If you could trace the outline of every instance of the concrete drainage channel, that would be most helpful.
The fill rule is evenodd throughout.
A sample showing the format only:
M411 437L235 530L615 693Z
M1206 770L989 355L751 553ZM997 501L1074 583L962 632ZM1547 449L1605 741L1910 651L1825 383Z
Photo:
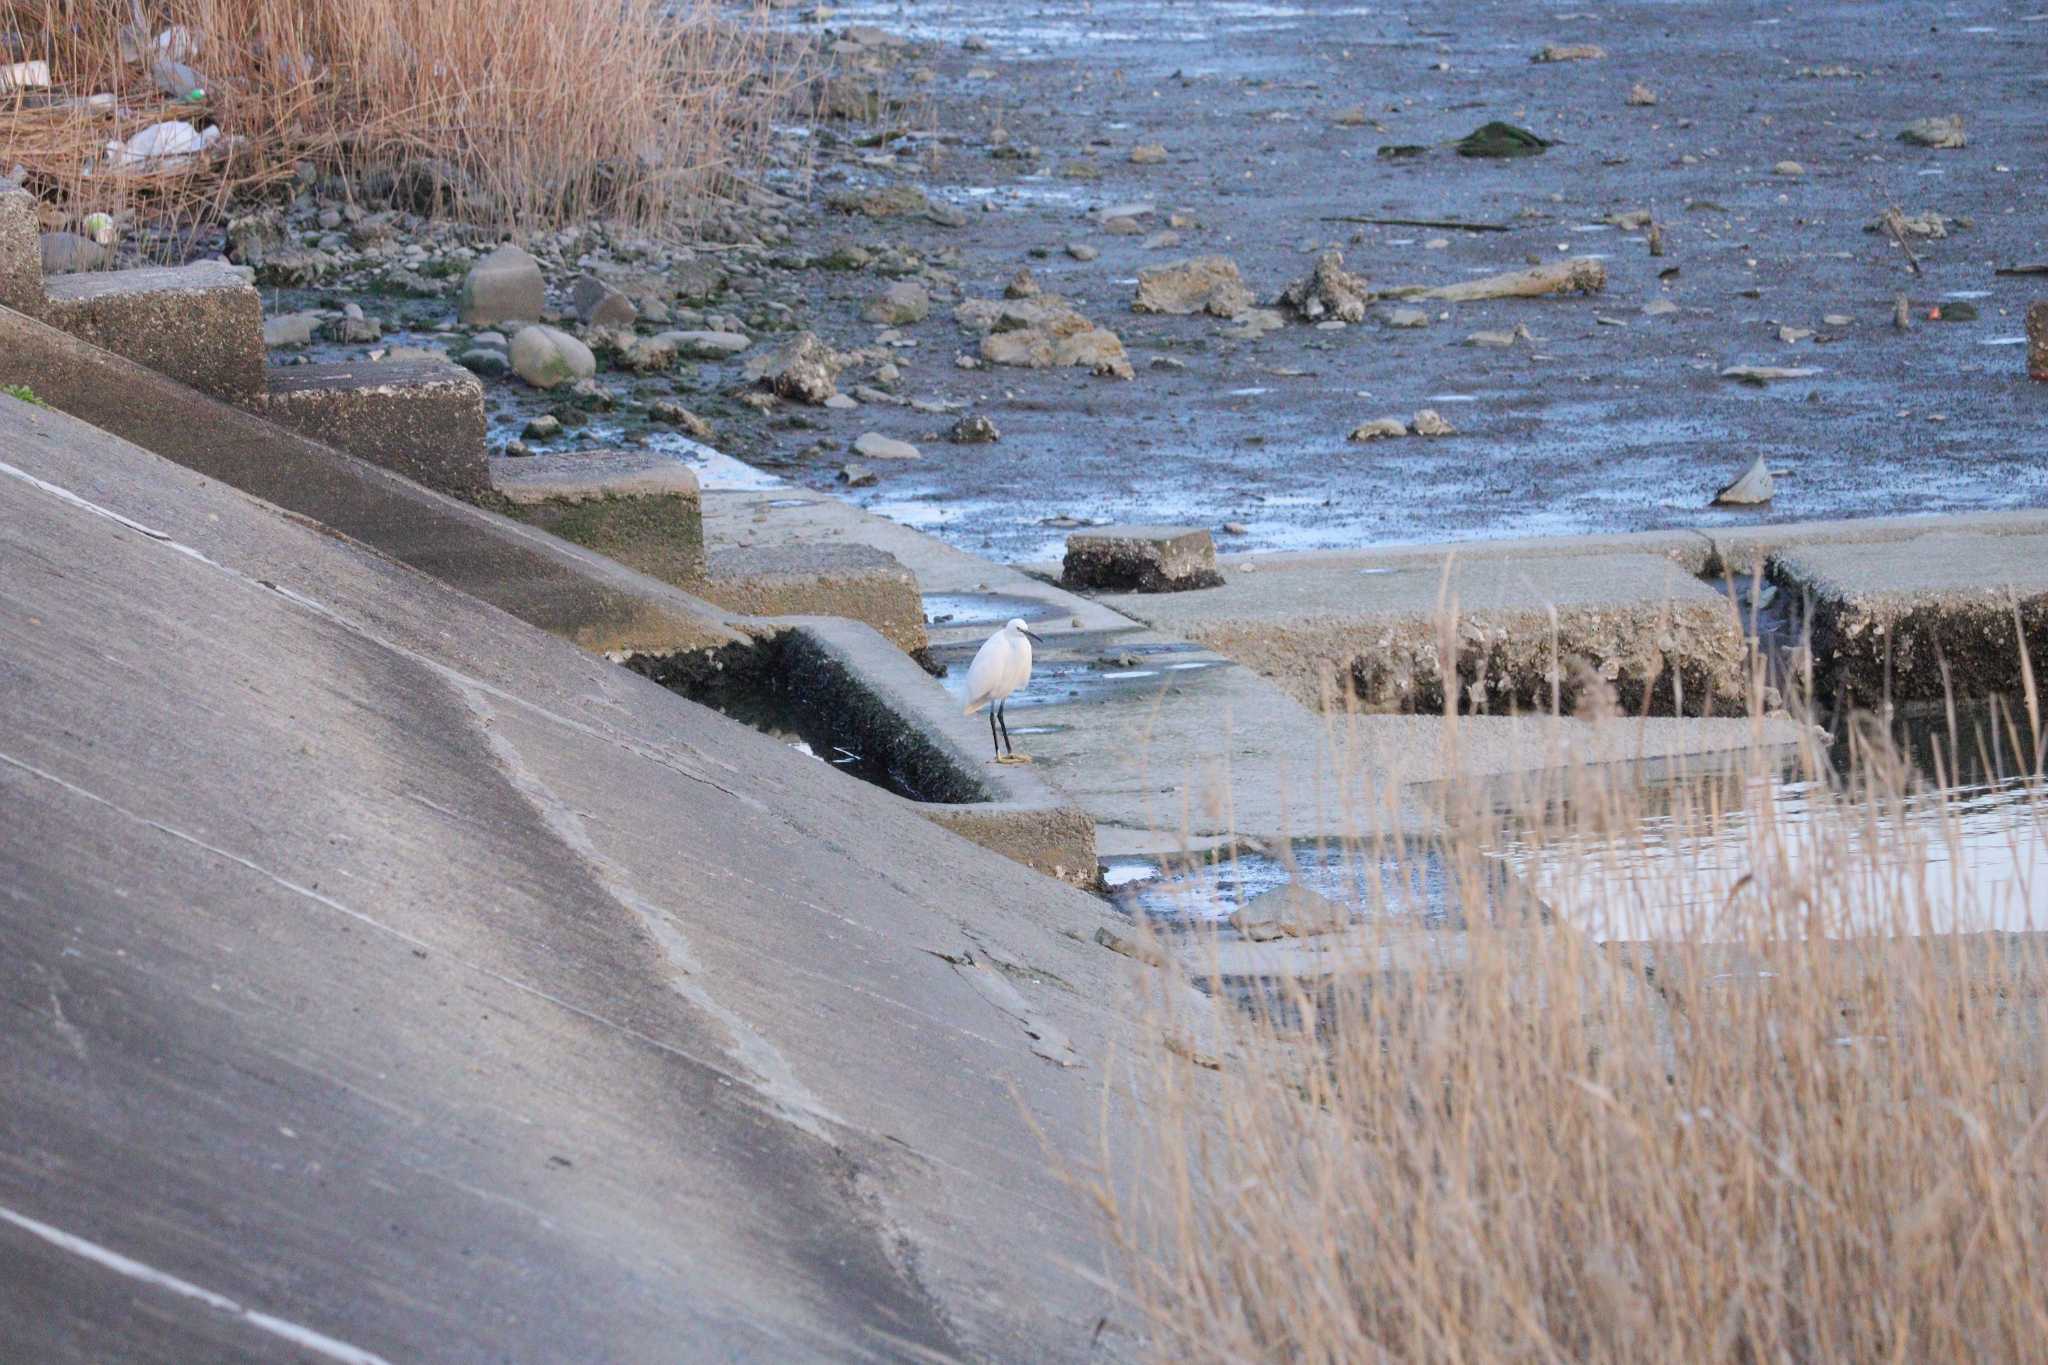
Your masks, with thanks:
M1093 819L1061 797L1027 767L998 766L986 760L978 728L916 662L864 625L827 617L741 622L747 638L714 650L624 655L625 664L676 693L795 744L910 803L928 819L1065 883L1092 889L1100 885Z

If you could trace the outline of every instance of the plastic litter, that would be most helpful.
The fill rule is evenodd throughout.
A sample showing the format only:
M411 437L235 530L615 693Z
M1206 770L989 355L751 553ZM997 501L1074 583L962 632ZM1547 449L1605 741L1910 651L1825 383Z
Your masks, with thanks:
M110 140L105 147L107 159L115 168L172 171L183 169L217 142L221 135L218 127L209 126L202 132L185 120L173 120L156 124L137 132L124 143Z
M51 82L49 64L44 61L24 61L0 66L0 91L49 88Z

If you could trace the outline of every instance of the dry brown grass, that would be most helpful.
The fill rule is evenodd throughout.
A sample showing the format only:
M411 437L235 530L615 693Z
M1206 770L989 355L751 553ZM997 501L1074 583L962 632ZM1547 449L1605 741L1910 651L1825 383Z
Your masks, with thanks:
M1106 1160L1092 1181L1123 1259L1131 1309L1156 1358L1173 1360L1898 1361L2048 1359L2048 1080L2040 1043L2048 967L2037 935L1946 932L2018 906L2048 906L2048 807L2040 781L2004 791L2006 839L2031 881L2000 885L1962 853L1989 793L1941 798L1880 734L1861 732L1847 780L1816 750L1801 754L1785 787L1783 752L1755 752L1736 771L1654 787L1585 769L1507 795L1507 821L1471 819L1462 834L1397 857L1396 876L1436 858L1465 935L1385 924L1359 932L1321 979L1238 1015L1219 1070L1189 1064L1185 1022L1159 1007L1153 1045L1131 1068L1153 1130L1134 1163ZM2040 767L2024 721L1990 739ZM1528 894L1502 897L1497 873L1506 855ZM1971 744L1961 735L1940 762L1952 772ZM1469 812L1500 812L1499 792L1468 801ZM1571 926L1604 925L1604 944Z
M764 75L765 10L701 0L154 0L0 0L0 26L20 34L25 56L49 60L58 88L50 95L0 91L0 147L8 164L27 165L33 186L76 219L95 209L189 222L218 215L229 199L291 175L301 160L363 184L399 176L411 201L488 224L530 227L601 217L660 224L753 159L787 84ZM169 174L96 165L102 147L167 117L218 125L226 136L216 154ZM151 37L177 24L200 36L188 63L204 77L206 99L195 105L168 100L152 85L150 60L122 60L120 31L139 10ZM88 107L80 101L99 93L117 96L114 107Z

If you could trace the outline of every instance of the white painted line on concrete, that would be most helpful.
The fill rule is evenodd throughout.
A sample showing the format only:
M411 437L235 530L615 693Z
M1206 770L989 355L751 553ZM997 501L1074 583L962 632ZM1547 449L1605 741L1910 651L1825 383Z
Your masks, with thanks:
M199 1302L320 1355L350 1365L391 1365L385 1358L290 1321L244 1307L232 1299L190 1283L90 1241L0 1206L0 1220L18 1227L63 1250L118 1273Z

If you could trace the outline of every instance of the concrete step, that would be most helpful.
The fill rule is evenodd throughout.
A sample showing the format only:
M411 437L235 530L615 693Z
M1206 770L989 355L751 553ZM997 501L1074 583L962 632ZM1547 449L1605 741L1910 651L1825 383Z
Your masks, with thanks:
M267 371L266 411L273 420L302 434L439 490L472 496L490 489L482 383L459 366L436 360L389 360L288 366Z
M491 459L488 463L490 483L514 516L661 580L694 592L706 574L698 479L692 470L674 457L650 451L557 452L533 457Z
M863 621L907 653L922 651L928 644L921 593L916 577L888 552L862 544L793 544L722 549L710 553L706 579L695 589L701 597L732 610L759 616L831 616Z

